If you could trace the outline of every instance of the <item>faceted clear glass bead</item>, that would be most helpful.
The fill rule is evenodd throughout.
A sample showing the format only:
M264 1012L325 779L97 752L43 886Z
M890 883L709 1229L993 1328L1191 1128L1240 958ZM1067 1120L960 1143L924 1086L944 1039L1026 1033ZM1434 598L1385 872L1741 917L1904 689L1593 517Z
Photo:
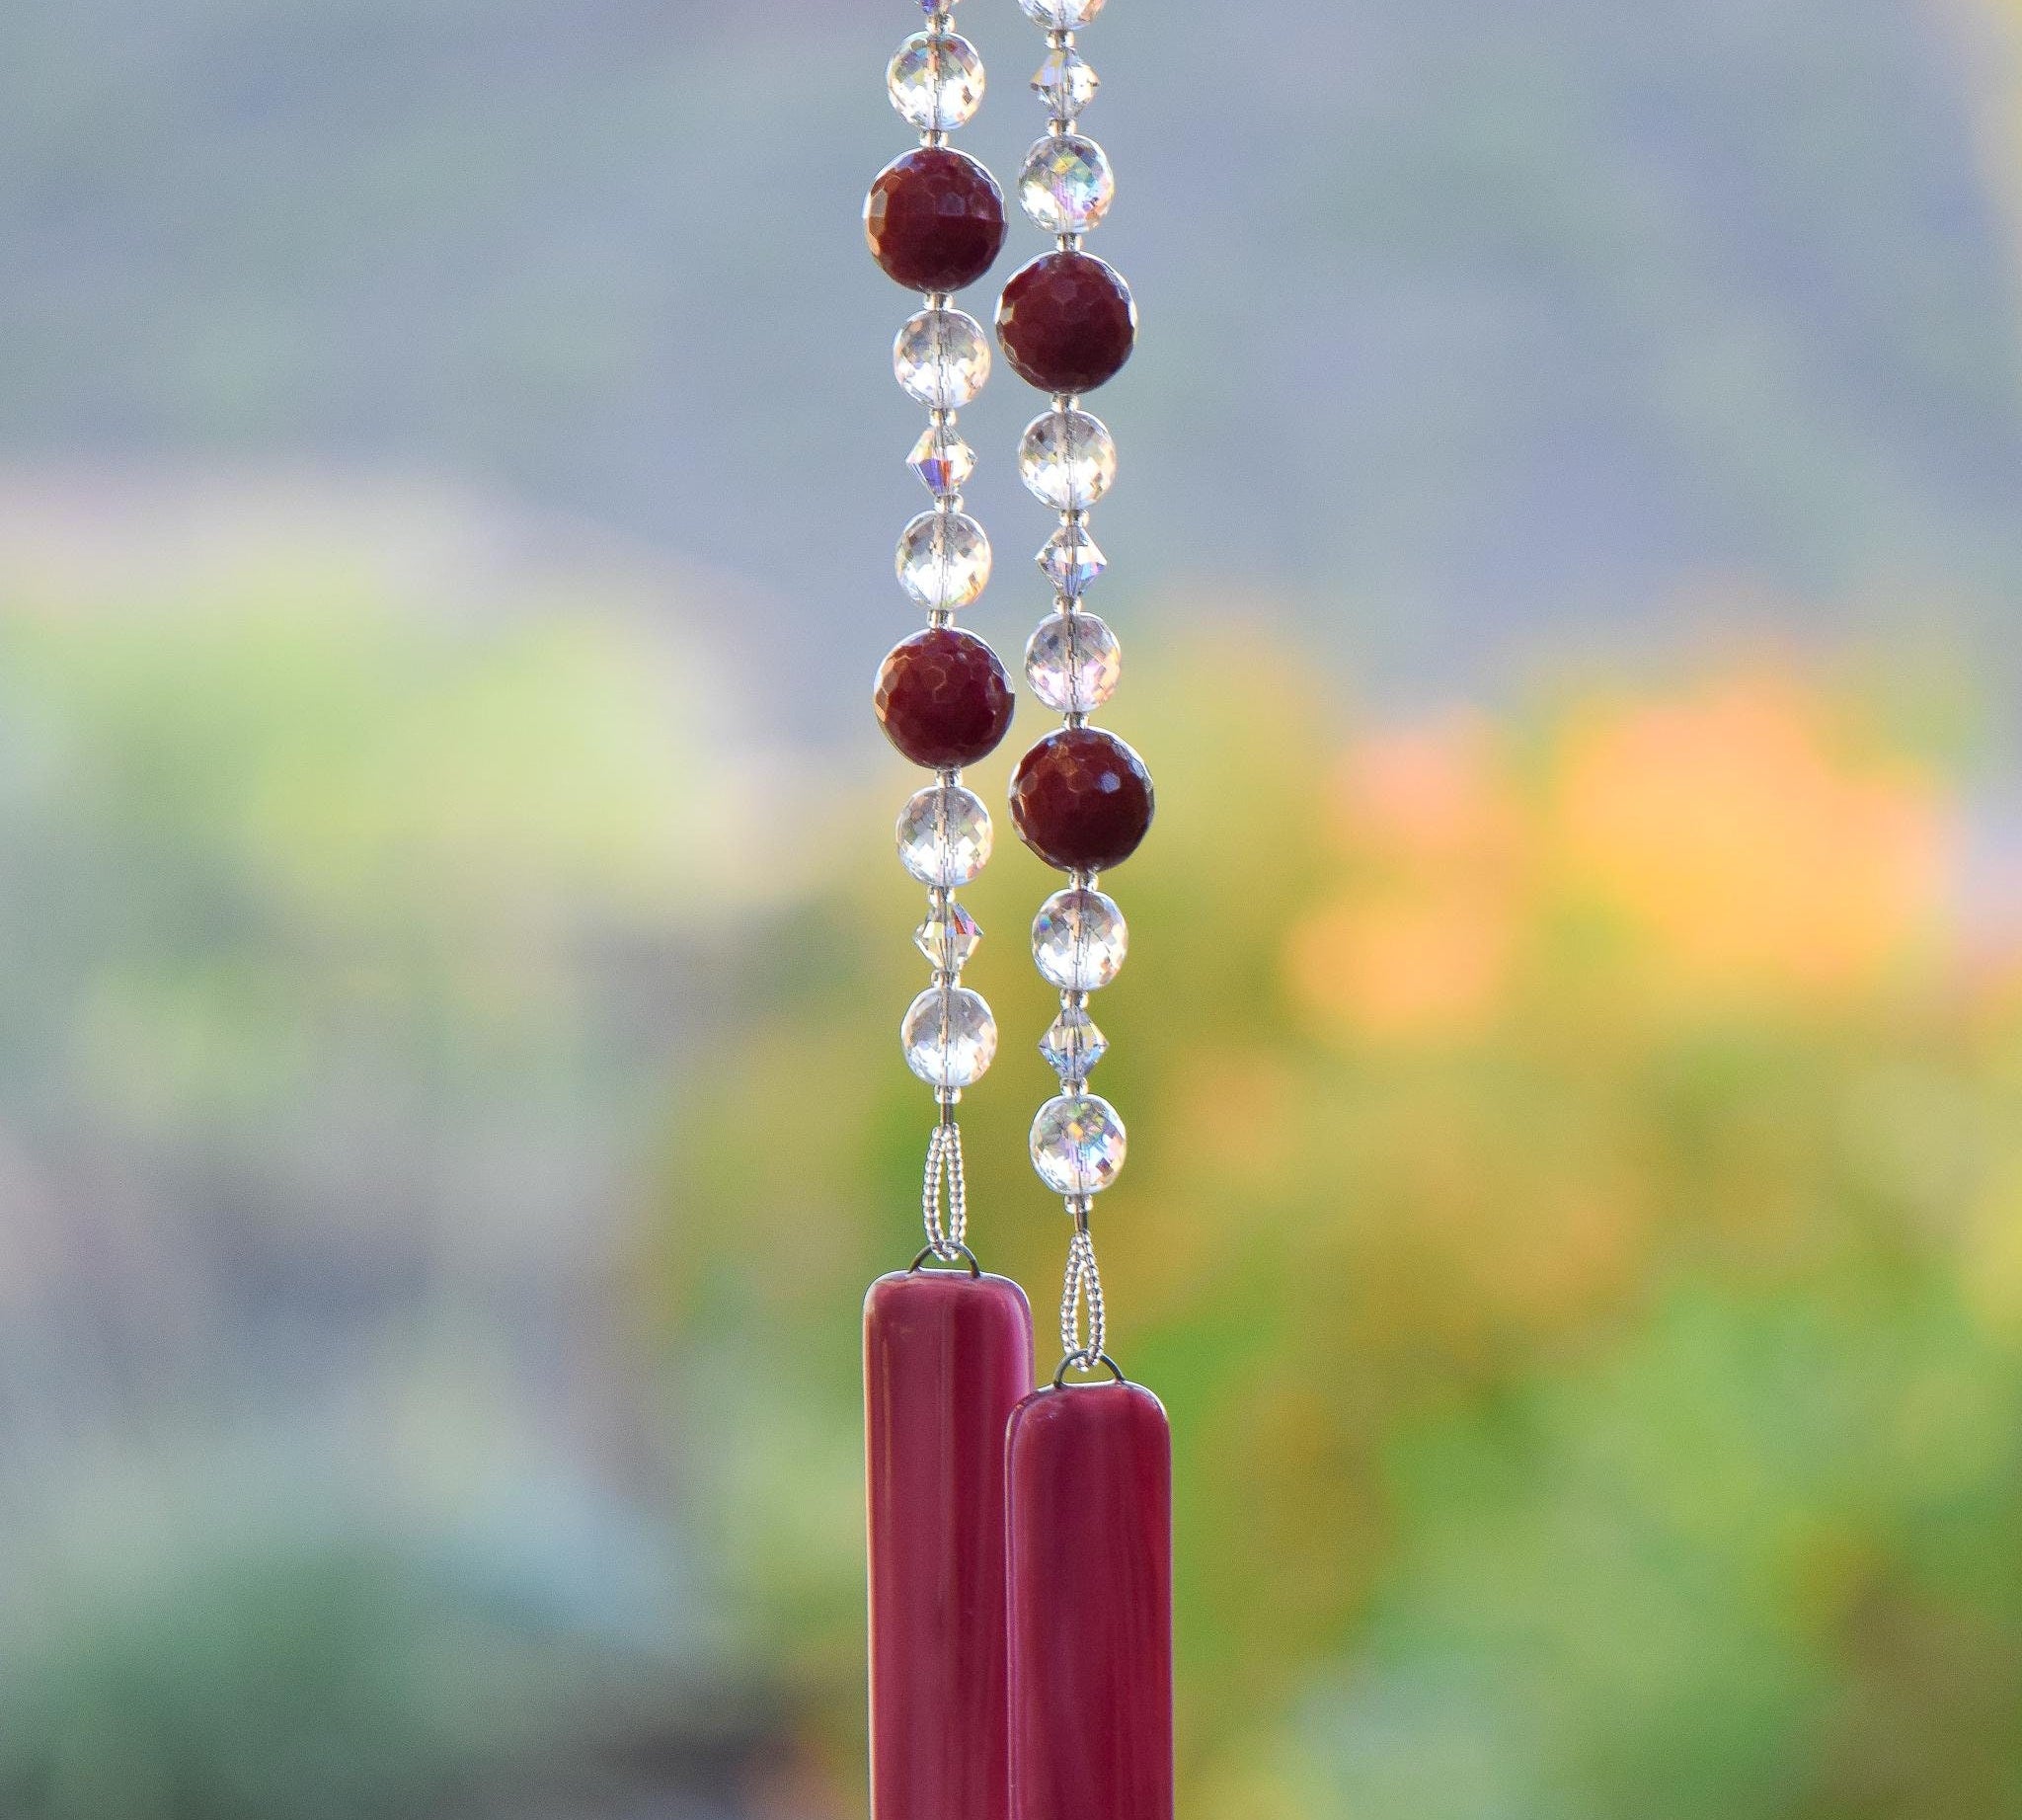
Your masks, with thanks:
M1070 46L1050 50L1030 85L1046 106L1050 117L1071 124L1095 99L1101 82L1092 66Z
M1121 649L1115 634L1098 615L1078 612L1056 615L1042 623L1032 636L1026 652L1026 677L1036 696L1045 706L1062 715L1091 713L1112 699L1120 680Z
M913 878L933 888L956 889L972 884L987 864L993 845L993 831L986 806L971 791L959 785L931 785L914 794L900 814L895 832L900 861Z
M1060 526L1037 555L1037 563L1052 583L1056 593L1077 599L1087 587L1107 570L1107 559L1082 522L1077 519Z
M964 125L974 117L983 99L985 80L983 62L973 46L958 34L923 31L905 39L888 70L888 88L894 108L912 125L921 131L945 131Z
M1103 9L1104 0L1019 0L1021 8L1028 17L1049 30L1078 30L1090 24Z
M1064 1081L1083 1081L1107 1052L1108 1043L1084 1005L1070 1005L1063 1008L1040 1043L1041 1054Z
M1049 412L1034 421L1024 433L1019 451L1020 475L1029 491L1046 505L1062 512L1083 510L1103 499L1116 478L1117 458L1114 440L1101 420L1078 410Z
M989 1006L978 993L965 988L943 985L929 988L914 999L901 1024L901 1041L907 1065L918 1077L939 1088L962 1088L973 1084L989 1068L997 1050L998 1034Z
M982 937L982 931L969 911L956 900L950 898L930 906L927 915L914 933L915 944L931 966L939 972L952 976L960 973L974 953Z
M917 312L900 330L894 348L894 367L898 383L913 399L933 410L958 410L971 404L981 392L991 371L992 356L989 340L981 326L965 312L953 309L934 309Z
M1106 1189L1120 1173L1127 1155L1127 1132L1114 1107L1098 1096L1073 1093L1053 1098L1041 1107L1031 1131L1031 1154L1039 1174L1054 1192L1071 1198L1092 1195Z
M1108 158L1099 144L1084 135L1070 132L1044 137L1030 150L1021 172L1018 187L1021 203L1029 218L1048 233L1080 234L1097 227L1115 198L1116 183Z
M973 472L975 463L973 451L950 420L929 425L914 446L907 460L908 469L937 497L946 497L960 492Z
M958 609L973 602L987 587L992 565L991 548L982 527L966 514L924 512L907 524L898 543L895 564L898 581L916 603L930 611Z
M1071 888L1054 894L1044 903L1032 928L1035 963L1042 976L1060 990L1082 992L1097 990L1114 982L1128 954L1128 926L1118 905L1099 890Z

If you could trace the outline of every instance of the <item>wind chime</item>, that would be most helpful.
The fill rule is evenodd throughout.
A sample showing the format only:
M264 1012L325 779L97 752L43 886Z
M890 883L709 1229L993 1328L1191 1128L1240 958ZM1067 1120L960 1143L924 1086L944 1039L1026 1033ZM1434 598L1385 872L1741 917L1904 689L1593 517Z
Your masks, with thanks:
M884 731L905 757L934 774L898 817L898 858L928 896L915 939L932 972L900 1027L905 1061L938 1097L922 1181L926 1243L910 1269L875 1283L865 1312L870 1605L871 1775L873 1820L1172 1820L1170 1433L1163 1407L1111 1359L1091 1210L1126 1160L1125 1124L1088 1081L1107 1047L1089 1005L1125 963L1128 925L1101 881L1134 852L1153 821L1153 786L1132 749L1089 720L1116 692L1121 655L1115 634L1082 600L1106 566L1088 519L1117 475L1111 432L1080 401L1120 371L1135 344L1136 310L1123 277L1081 244L1108 211L1116 185L1106 153L1078 129L1099 81L1075 42L1104 0L1018 0L1048 38L1035 88L1049 128L1025 159L1016 189L1025 213L1055 242L1004 285L994 326L1008 363L1050 401L1021 435L1020 478L1057 522L1037 558L1055 599L1025 653L1028 687L1062 722L1021 757L1009 806L1022 841L1065 879L1033 922L1034 961L1061 1002L1039 1047L1060 1079L1031 1127L1032 1162L1071 1222L1057 1367L1036 1391L1030 1305L1016 1283L984 1273L972 1250L958 1103L994 1060L998 1032L988 1004L961 979L982 933L958 897L990 859L993 824L962 773L1003 742L1014 714L1011 680L985 642L954 622L990 580L991 544L961 497L975 458L957 422L987 381L993 358L986 332L952 299L988 273L1007 238L1003 196L986 168L948 142L979 108L985 77L976 48L953 29L953 0L922 0L925 28L906 39L889 68L890 98L921 139L874 180L864 214L871 251L889 277L923 299L894 347L897 382L929 415L908 462L933 500L900 533L896 575L929 622L884 660L874 701Z

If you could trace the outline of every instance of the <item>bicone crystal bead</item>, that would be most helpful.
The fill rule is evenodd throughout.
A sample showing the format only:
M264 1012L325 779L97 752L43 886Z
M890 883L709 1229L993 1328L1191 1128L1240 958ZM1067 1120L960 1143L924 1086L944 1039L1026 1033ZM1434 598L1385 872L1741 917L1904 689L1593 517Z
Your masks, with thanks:
M1092 66L1071 47L1060 47L1050 51L1030 85L1046 106L1050 117L1071 124L1095 99L1100 86L1100 79Z
M1022 11L1035 22L1050 30L1078 30L1090 24L1103 9L1104 0L1019 0Z
M973 45L957 34L923 31L905 39L888 71L888 88L894 108L913 126L922 131L945 131L964 125L973 118L983 99L985 84L984 65Z
M1116 692L1121 673L1121 648L1117 637L1103 619L1090 613L1056 614L1040 625L1031 638L1026 653L1026 677L1036 696L1047 707L1059 714L1089 714L1109 701Z
M1030 1150L1039 1174L1054 1192L1071 1198L1100 1193L1114 1182L1127 1157L1127 1133L1122 1121L1108 1101L1090 1094L1065 1094L1043 1104L1031 1130Z
M894 350L894 375L907 394L932 410L958 410L971 404L981 392L991 371L992 356L989 340L980 324L961 310L925 309L912 316L898 333Z
M1037 969L1050 984L1064 991L1085 992L1100 989L1115 981L1128 955L1128 925L1117 904L1101 891L1072 887L1054 894L1043 904L1031 931Z
M899 857L907 872L922 884L941 889L955 889L971 885L987 863L993 847L993 828L985 805L971 791L959 785L931 785L914 794L901 813L894 831Z
M901 1024L901 1042L908 1067L918 1077L939 1088L962 1088L974 1084L991 1066L999 1039L993 1016L982 996L968 989L945 984L934 986L917 995Z
M982 526L965 514L928 511L911 519L900 536L895 559L896 574L902 587L915 602L930 611L954 610L972 604L986 588L992 568L992 552Z
M1063 1008L1040 1043L1041 1055L1065 1082L1082 1082L1107 1052L1108 1043L1084 1005L1070 1005Z
M1021 171L1018 188L1021 204L1029 218L1045 231L1056 234L1081 234L1099 225L1114 199L1117 184L1106 154L1097 142L1081 134L1069 132L1050 135L1032 146Z
M973 955L982 938L982 930L965 907L951 898L936 901L915 932L915 944L931 966L940 973L951 976L959 974Z
M972 474L975 466L974 452L962 436L952 422L944 420L930 425L916 442L906 464L917 478L938 498L959 493Z
M1077 409L1045 413L1029 425L1020 442L1019 474L1030 492L1046 505L1062 512L1085 510L1105 497L1116 477L1117 457L1114 441L1103 422Z
M1076 599L1108 567L1107 558L1078 518L1061 525L1037 555L1036 560L1058 593Z

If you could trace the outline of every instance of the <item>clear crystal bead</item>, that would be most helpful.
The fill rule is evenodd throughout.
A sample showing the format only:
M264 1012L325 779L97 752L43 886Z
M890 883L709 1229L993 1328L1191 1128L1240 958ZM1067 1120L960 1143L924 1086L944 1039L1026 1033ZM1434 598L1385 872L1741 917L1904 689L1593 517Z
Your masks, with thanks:
M929 426L916 442L908 458L907 466L927 488L939 498L959 493L974 471L975 455L952 422L944 420Z
M1070 131L1042 138L1029 152L1019 177L1019 197L1025 212L1041 229L1053 234L1082 234L1098 226L1114 199L1116 184L1106 153L1093 139Z
M1050 412L1035 420L1023 435L1019 454L1020 475L1029 491L1046 505L1062 512L1083 510L1101 500L1115 480L1117 461L1114 439L1101 420L1079 410Z
M1107 558L1080 520L1075 519L1061 525L1039 553L1036 560L1059 593L1075 599L1107 570Z
M1107 703L1115 693L1120 678L1121 649L1115 634L1098 615L1078 612L1055 615L1039 625L1026 651L1026 677L1035 694L1044 705L1059 714L1087 714Z
M894 372L900 386L913 398L930 409L958 410L972 403L981 392L991 372L992 355L989 341L978 322L956 309L928 309L914 314L898 333L894 350Z
M1107 1052L1108 1042L1084 1006L1070 1005L1063 1008L1041 1041L1041 1054L1065 1082L1082 1082Z
M959 785L931 785L913 795L898 818L895 833L899 857L907 872L923 884L939 889L956 889L972 883L987 863L993 847L993 831L987 809L974 793Z
M988 1069L997 1050L998 1034L990 1008L980 995L966 988L940 984L920 993L908 1009L901 1026L901 1042L908 1067L918 1077L939 1088L962 1088L973 1084Z
M1039 1174L1054 1192L1070 1197L1090 1196L1107 1188L1121 1171L1127 1155L1127 1132L1111 1104L1092 1094L1071 1094L1049 1100L1039 1111L1031 1131L1031 1153Z
M1028 17L1049 30L1079 30L1092 22L1103 9L1104 0L1019 0L1020 7Z
M959 974L972 956L982 937L982 931L966 908L952 898L931 905L927 915L914 933L915 943L930 965L940 972L951 976Z
M1049 983L1065 991L1085 992L1099 989L1114 982L1128 954L1128 926L1118 905L1101 891L1076 887L1057 892L1044 903L1031 930L1037 969Z
M1071 123L1095 100L1101 81L1092 66L1071 47L1059 47L1050 51L1032 80L1031 87L1044 103L1052 118Z
M974 117L983 99L985 80L983 62L973 46L958 34L923 31L905 39L888 71L888 88L894 108L914 127L923 131L945 131L964 125Z
M902 531L894 563L899 582L916 603L931 611L952 610L971 604L983 593L991 574L992 556L989 542L979 523L965 514L929 512L917 515Z

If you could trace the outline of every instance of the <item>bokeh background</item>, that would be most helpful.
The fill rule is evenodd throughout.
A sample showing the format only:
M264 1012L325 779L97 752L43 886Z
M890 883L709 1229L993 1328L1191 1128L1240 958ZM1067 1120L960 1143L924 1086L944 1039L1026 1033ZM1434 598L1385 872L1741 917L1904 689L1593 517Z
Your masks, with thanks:
M1182 1811L1199 1820L1971 1820L2022 1813L2022 7L2009 0L1116 1L1087 38L1123 197L1101 245L1137 285L1145 336L1102 407L1123 442L1100 598L1128 652L1113 723L1148 755L1162 791L1156 837L1118 879L1134 954L1100 1008L1134 1158L1099 1220L1121 1355L1176 1416ZM889 576L917 421L885 362L904 303L862 254L861 189L906 138L881 92L905 1L74 0L0 9L0 1812L15 1820L851 1820L863 1811L858 1306L867 1279L911 1257L928 1105L893 1040L920 970L888 828L911 781L868 720L869 673L916 618ZM1047 1009L1022 934L1047 875L1009 842L974 897L1006 1053L967 1109L980 1243L1050 1307L1065 1231L1022 1157ZM966 421L1001 579L969 619L1011 655L1047 602L1023 556L1048 530L1007 457L1033 400L1004 372ZM1005 172L1036 129L1037 35L1007 0L964 5L996 82L968 145Z

